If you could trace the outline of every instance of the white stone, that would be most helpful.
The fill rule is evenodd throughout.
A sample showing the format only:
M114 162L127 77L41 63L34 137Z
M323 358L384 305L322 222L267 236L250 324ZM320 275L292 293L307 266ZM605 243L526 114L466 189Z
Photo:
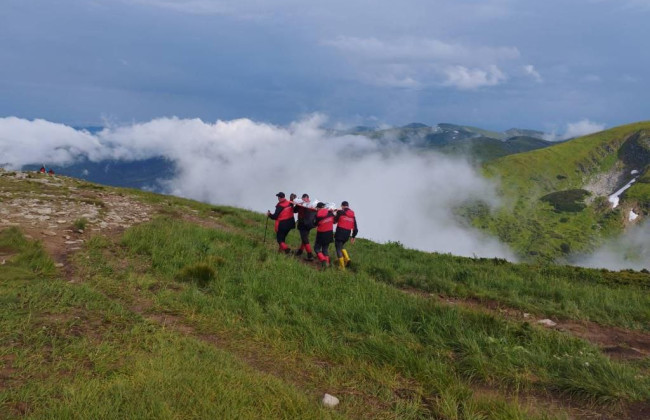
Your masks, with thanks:
M64 264L62 263L56 263L55 266L56 268L60 268L64 267Z
M337 406L340 402L338 398L329 394L325 393L322 399L322 404L327 407L329 408L333 408Z
M529 318L530 316L530 314L528 313L524 313L523 316L525 318Z
M557 323L549 319L544 319L537 321L539 325L540 324L549 327L553 327L557 325Z
M41 233L47 236L57 236L57 233L52 231L46 231L48 230L44 231Z

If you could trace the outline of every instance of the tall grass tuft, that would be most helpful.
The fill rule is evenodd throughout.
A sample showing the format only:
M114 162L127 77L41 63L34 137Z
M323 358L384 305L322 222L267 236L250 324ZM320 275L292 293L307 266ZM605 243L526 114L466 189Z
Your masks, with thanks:
M175 277L176 280L182 282L194 283L201 288L205 288L217 278L216 270L211 266L205 263L197 263L199 264L190 265L185 267L178 272Z

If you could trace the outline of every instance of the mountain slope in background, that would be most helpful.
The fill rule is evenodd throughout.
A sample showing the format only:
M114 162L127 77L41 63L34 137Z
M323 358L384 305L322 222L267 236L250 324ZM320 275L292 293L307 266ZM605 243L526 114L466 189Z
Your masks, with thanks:
M544 133L535 130L511 129L504 132L496 132L474 127L443 123L433 126L417 123L412 123L404 126L386 129L373 129L366 127L358 127L346 133L351 134L362 135L385 143L398 142L417 149L438 151L447 154L468 157L471 161L479 163L487 161L512 154L533 150L550 146L556 143L545 140Z
M495 214L475 209L474 224L495 234L524 255L546 259L592 250L605 238L618 234L626 227L641 222L650 211L650 189L648 169L650 164L650 122L640 122L610 129L538 150L507 156L485 164L484 171L488 176L499 180L502 195L510 201L507 206Z

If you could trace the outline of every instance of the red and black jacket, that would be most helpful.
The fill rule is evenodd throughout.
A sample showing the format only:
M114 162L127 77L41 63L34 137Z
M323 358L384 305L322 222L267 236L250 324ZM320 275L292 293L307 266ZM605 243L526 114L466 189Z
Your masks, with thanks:
M358 228L356 219L355 214L353 210L349 208L344 208L346 209L339 210L336 215L334 221L337 225L336 235L336 239L346 240L350 237L350 233L353 238L357 237L358 232Z
M303 206L298 205L294 205L294 213L298 213L298 221L297 225L299 230L309 230L313 228L315 224L315 219L317 211Z
M282 230L289 230L295 228L295 221L293 215L293 204L289 201L282 197L276 206L275 213L268 216L275 221L275 231Z
M315 224L317 228L317 232L323 233L324 232L329 232L333 231L334 219L334 214L329 209L322 208L317 211L315 220Z

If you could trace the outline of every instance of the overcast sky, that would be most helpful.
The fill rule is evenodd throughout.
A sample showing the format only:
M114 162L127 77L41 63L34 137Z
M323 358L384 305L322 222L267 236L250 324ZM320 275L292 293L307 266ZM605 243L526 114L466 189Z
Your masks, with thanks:
M273 0L1 0L0 5L0 116L40 118L72 125L136 122L164 116L197 117L210 121L245 118L282 125L316 112L328 115L331 123L362 125L451 122L501 130L514 127L566 132L569 123L586 122L607 127L650 118L650 63L650 0L408 0L396 1L374 0Z

